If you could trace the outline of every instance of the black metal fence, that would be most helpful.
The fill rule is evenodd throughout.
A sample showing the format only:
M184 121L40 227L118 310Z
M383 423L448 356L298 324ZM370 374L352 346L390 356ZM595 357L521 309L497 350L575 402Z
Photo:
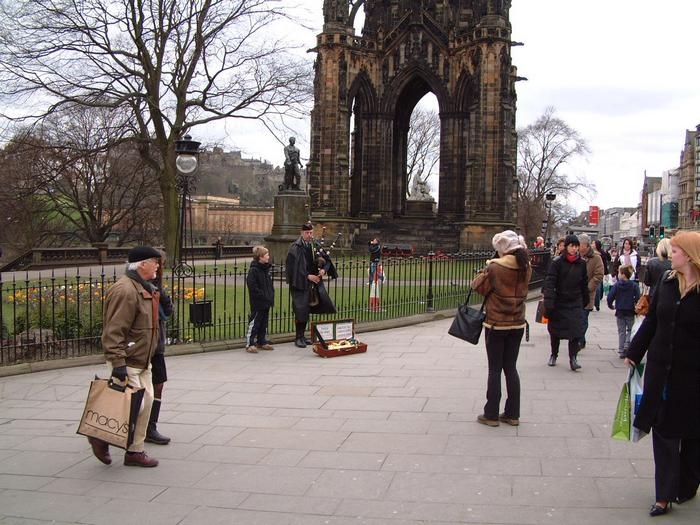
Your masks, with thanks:
M0 366L27 362L66 358L101 353L100 336L102 329L102 309L107 290L124 271L103 268L98 272L78 269L71 274L48 271L35 277L0 279L1 309ZM491 253L473 253L403 258L388 258L383 261L384 282L368 285L368 267L366 258L351 257L334 260L340 278L325 283L337 310L337 314L318 316L323 319L353 318L357 323L409 316L432 311L453 309L464 300L471 279ZM249 263L220 261L216 264L198 264L192 277L177 277L166 274L166 287L175 301L175 312L168 323L167 339L170 344L243 340L248 323L249 305L245 281ZM294 321L290 299L282 267L274 270L275 304L270 313L269 331L271 335L294 332ZM549 261L549 252L533 253L534 274L531 287L537 286Z

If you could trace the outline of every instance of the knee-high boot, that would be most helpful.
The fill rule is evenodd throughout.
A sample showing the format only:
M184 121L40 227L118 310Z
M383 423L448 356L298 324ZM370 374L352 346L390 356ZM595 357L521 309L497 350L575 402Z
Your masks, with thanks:
M151 413L147 429L147 434L145 440L147 442L162 445L167 445L172 439L161 434L157 431L157 425L161 404L161 399L154 399L151 411Z

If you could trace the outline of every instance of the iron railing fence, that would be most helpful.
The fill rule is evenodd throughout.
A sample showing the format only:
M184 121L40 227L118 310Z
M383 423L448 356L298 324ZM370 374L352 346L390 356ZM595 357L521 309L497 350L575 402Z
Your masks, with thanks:
M61 275L55 270L38 273L37 277L20 279L14 275L8 280L0 279L0 323L2 327L0 342L0 366L88 355L101 353L102 309L107 290L122 274L123 270L102 267L98 270L79 268ZM337 309L337 313L315 317L318 319L354 319L356 324L456 308L464 299L474 273L481 268L491 252L383 259L384 282L373 287L368 284L367 258L345 257L334 259L340 278L325 283ZM248 325L249 301L245 282L250 262L218 261L217 264L197 264L191 276L178 277L166 271L166 287L175 301L175 311L168 323L167 339L170 344L243 340ZM275 304L270 313L269 333L273 335L294 332L294 318L283 268L274 268ZM548 254L533 255L534 274L531 287L538 286L549 259ZM370 302L370 293L376 293L377 300Z

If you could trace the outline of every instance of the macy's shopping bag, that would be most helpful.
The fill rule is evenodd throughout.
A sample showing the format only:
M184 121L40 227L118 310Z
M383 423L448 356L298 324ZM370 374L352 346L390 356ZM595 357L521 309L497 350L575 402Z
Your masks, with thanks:
M136 420L141 407L144 395L144 389L118 385L110 379L100 379L96 377L91 383L83 414L77 432L83 435L96 438L118 447L125 449L132 444L134 435Z

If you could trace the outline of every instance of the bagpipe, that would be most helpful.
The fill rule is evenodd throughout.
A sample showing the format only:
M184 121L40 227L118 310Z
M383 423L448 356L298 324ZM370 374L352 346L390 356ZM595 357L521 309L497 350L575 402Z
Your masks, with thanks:
M332 279L337 279L338 275L337 270L331 258L331 251L335 248L337 243L342 236L341 232L338 233L330 246L326 247L325 242L325 227L323 227L320 239L312 239L314 255L319 269L324 269L326 274Z
M318 269L324 269L326 275L332 279L338 279L338 274L331 257L331 252L342 235L342 233L338 233L330 246L326 247L325 242L325 227L322 227L322 234L320 239L312 239L313 253ZM316 284L312 284L310 291L310 313L315 314L329 314L336 313L337 311L323 283L323 279Z

